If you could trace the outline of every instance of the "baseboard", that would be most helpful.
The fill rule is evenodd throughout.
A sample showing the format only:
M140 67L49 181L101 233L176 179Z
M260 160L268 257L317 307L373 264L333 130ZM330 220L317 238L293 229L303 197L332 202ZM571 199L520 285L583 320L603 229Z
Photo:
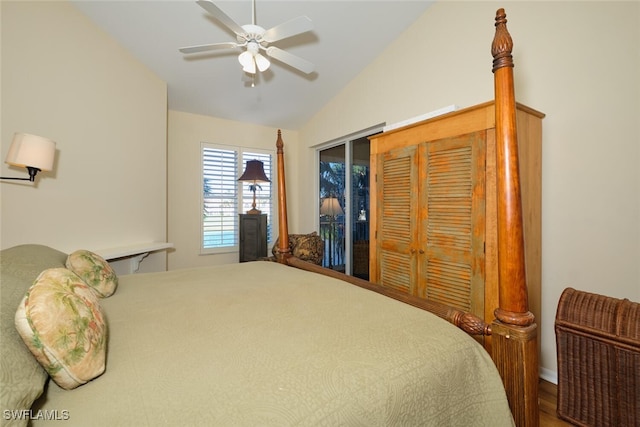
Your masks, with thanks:
M547 381L557 385L558 381L557 371L554 371L541 367L539 369L539 377Z

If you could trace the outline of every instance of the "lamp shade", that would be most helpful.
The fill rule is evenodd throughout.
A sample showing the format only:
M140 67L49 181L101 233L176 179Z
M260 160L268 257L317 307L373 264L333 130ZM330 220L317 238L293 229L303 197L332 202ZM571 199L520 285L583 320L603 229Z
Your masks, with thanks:
M14 166L35 168L44 171L51 171L53 168L55 153L56 143L50 139L34 135L22 133L16 133L6 156L5 163Z
M262 161L256 160L249 160L246 164L246 168L243 174L238 180L239 181L267 182L270 182L266 175L264 171L264 166Z
M335 197L329 197L324 199L322 203L320 208L320 212L322 215L326 215L334 217L338 215L343 215L344 213L337 198Z

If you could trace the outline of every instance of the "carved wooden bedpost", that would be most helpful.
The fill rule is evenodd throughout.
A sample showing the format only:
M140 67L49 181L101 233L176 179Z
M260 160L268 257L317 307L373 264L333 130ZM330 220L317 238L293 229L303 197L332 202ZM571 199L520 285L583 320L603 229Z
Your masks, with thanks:
M498 369L502 377L513 414L517 426L539 426L538 401L538 361L537 328L533 314L529 310L526 276L522 212L516 126L516 107L514 86L512 53L513 43L506 26L506 15L504 9L496 11L495 23L496 31L492 46L495 99L497 159L499 293L499 307L495 312L496 319L492 326L492 352Z
M288 226L286 195L285 175L284 152L284 143L281 136L281 130L279 129L277 133L277 139L276 143L277 151L277 174L278 196L278 210L279 232L279 243L276 249L276 258L278 262L285 263L290 254Z

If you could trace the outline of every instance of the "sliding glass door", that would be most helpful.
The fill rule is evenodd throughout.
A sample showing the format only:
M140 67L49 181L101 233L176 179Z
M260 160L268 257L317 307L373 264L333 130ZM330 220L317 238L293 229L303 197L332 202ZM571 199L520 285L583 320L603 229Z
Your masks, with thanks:
M370 192L370 159L369 140L366 138L360 138L352 142L351 185L351 189L350 198L352 202L350 215L352 227L350 246L351 248L351 267L350 274L368 280L369 276L369 232Z
M345 144L327 148L319 152L320 161L319 165L320 171L320 234L325 244L323 266L338 270L345 271L345 236L346 218L345 214L346 200L345 190L346 186L345 159Z
M370 153L368 136L379 132L379 129L372 129L318 149L319 169L319 230L324 243L324 253L323 266L368 280L369 268L369 249Z

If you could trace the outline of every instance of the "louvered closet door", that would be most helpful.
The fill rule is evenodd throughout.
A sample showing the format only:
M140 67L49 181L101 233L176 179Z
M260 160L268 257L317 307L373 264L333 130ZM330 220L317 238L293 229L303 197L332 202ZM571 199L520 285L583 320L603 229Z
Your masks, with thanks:
M419 264L420 276L418 296L439 302L483 316L484 312L485 173L485 131L429 143L420 145L420 197L422 201L420 220L421 239Z
M379 155L377 162L379 166L376 179L377 195L377 222L379 226L377 232L377 270L378 283L408 293L414 293L417 282L416 272L415 246L418 231L417 222L418 200L417 196L418 182L418 171L417 146L412 146L389 151Z

